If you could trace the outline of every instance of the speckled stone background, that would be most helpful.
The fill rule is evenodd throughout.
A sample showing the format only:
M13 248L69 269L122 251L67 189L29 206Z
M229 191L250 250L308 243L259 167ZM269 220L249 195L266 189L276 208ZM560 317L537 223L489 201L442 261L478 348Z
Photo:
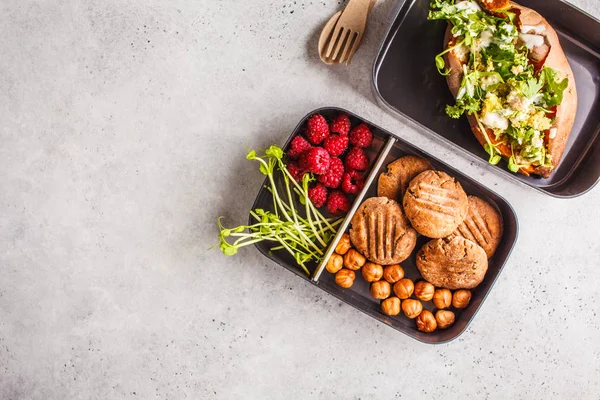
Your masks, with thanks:
M131 0L79 1L3 0L0 11L0 399L214 399L253 398L390 399L394 398L597 399L600 392L600 245L598 239L600 189L570 201L557 200L510 182L410 129L376 106L370 87L370 69L394 1L380 0L374 9L365 40L351 67L325 67L315 55L319 28L341 5L337 1ZM250 248L231 259L210 248L217 240L216 217L224 215L229 226L244 222L262 178L244 159L246 145L256 147L283 142L303 114L323 104L347 107L458 167L504 195L514 206L522 222L519 242L499 281L468 330L456 341L440 346L424 345L373 320L297 278ZM573 3L600 18L597 0L578 0Z

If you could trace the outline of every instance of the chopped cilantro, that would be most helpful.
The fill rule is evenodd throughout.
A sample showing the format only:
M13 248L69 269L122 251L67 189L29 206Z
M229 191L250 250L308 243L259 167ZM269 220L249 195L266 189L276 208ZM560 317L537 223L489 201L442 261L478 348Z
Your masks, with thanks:
M450 105L446 105L446 112L448 116L454 119L459 119L462 115L464 112L464 108L457 105L452 106Z
M537 95L544 85L543 81L539 81L533 77L529 79L522 86L522 92L524 96L530 99L531 99Z
M494 12L499 14L503 14L509 19L511 23L514 23L514 19L516 18L516 13L511 12L507 10L502 10L494 10Z

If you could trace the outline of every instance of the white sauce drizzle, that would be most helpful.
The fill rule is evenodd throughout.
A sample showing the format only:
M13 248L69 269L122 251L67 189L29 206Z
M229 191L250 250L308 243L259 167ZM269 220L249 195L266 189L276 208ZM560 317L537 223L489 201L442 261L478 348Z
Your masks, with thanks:
M486 90L491 86L495 85L499 83L501 79L499 75L492 75L485 77L481 78L481 87L485 90Z
M558 130L557 128L551 128L549 132L549 137L550 139L554 139L556 137Z
M454 55L462 62L464 63L468 60L469 50L466 46L462 45L459 46L453 50Z
M504 131L508 129L509 122L508 119L496 113L492 112L487 112L481 121L481 122L488 127L494 129L499 129Z
M545 25L541 24L539 25L522 25L521 28L521 32L527 34L525 33L533 32L539 35L545 32L547 30L546 29Z
M455 4L455 5L458 10L473 10L474 12L479 11L481 10L480 6L474 1L462 1Z
M535 131L535 136L532 140L532 142L531 142L534 147L539 148L543 147L544 141L543 143L543 139L539 136L539 132L537 131Z
M474 47L476 51L478 51L482 48L486 48L487 47L492 43L493 37L493 33L489 30L486 29L481 33L479 37L475 42L475 43Z
M519 37L523 42L527 48L531 50L535 47L542 46L544 43L544 37L539 35L531 34L523 34L523 33L519 35Z

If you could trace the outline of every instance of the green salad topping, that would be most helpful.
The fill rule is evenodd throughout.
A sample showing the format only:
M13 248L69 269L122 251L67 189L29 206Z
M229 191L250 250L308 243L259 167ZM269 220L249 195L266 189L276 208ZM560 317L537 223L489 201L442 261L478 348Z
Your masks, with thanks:
M518 27L515 21L515 13L499 10L492 15L481 9L476 1L431 0L428 20L444 20L450 22L453 39L447 49L435 57L435 64L442 76L450 74L443 56L450 51L462 62L462 79L454 105L447 105L446 112L451 118L458 118L465 114L474 115L486 139L485 150L489 153L489 163L496 164L501 160L499 146L504 145L510 147L512 155L507 166L513 173L527 166L544 166L552 168L551 157L546 152L545 135L552 137L556 134L556 129L552 127L555 112L554 107L562 103L564 91L569 83L567 78L561 79L558 72L546 66L537 70L531 59L536 46L546 46L543 34L544 27ZM494 137L490 138L486 129L492 129Z

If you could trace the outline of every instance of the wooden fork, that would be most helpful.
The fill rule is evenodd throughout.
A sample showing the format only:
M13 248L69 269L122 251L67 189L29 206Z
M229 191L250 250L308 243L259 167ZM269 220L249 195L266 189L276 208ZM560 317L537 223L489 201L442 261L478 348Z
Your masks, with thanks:
M324 44L323 48L320 52L322 57L326 60L328 64L339 63L344 63L349 64L359 45L363 36L366 27L367 17L376 0L349 0L348 4L340 16L335 26L328 42Z

